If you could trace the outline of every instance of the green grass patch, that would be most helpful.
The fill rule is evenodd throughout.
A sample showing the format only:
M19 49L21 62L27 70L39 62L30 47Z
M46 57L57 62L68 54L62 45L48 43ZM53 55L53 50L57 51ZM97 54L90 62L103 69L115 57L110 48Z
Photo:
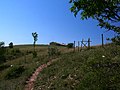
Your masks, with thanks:
M69 53L62 55L60 59L48 67L43 70L39 75L35 84L35 90L119 90L120 88L120 46L111 46L107 45L109 46L105 46L105 48L100 47L96 47L92 49L85 51L73 53Z
M12 49L7 48L7 50L6 57L8 58L5 62L0 65L0 90L24 90L26 83L26 82L28 79L39 66L46 63L51 59L48 55L48 46L36 46L37 57L35 58L33 58L32 54L33 50L33 46L29 45L31 46L26 46L22 45L24 46L14 46L14 48ZM62 50L63 48L61 47L58 49Z

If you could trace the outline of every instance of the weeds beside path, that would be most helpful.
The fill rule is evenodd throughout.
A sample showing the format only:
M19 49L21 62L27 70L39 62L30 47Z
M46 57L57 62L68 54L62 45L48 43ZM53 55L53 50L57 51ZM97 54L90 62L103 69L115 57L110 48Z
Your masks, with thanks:
M43 64L37 68L30 78L29 78L27 82L26 80L27 85L26 83L25 90L33 90L34 86L34 82L36 81L38 75L43 69L52 64L52 62L57 61L57 59L53 59L48 62L46 63L48 64Z

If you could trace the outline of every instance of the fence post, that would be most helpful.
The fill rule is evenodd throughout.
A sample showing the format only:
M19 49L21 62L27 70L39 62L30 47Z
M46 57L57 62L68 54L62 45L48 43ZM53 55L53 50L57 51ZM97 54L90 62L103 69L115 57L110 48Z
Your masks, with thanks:
M102 38L102 47L104 47L104 39L103 34L101 34Z
M74 42L74 53L75 51L75 40Z
M88 49L90 49L90 38L88 38Z
M82 39L81 44L81 51L83 48L83 43L84 39Z
M78 51L79 53L79 48L80 42L78 40Z

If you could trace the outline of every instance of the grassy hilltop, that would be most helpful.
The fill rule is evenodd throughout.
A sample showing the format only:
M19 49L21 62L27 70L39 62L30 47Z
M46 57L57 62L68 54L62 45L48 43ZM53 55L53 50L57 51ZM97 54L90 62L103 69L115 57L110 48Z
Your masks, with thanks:
M20 45L14 46L14 48L13 49L9 49L7 48L6 58L7 58L6 62L0 64L0 90L24 90L25 86L25 81L27 80L37 67L45 63L54 58L57 58L57 61L52 64L43 70L39 75L36 82L35 83L34 90L119 90L120 88L120 46L109 44L111 45L107 45L103 48L99 46L93 47L92 46L90 50L84 50L80 52L77 51L72 53L73 49L69 49L66 47L57 47L58 49L61 53L60 55L55 55L51 57L48 56L48 46L40 45L36 45L36 50L38 54L37 58L33 58L32 56L33 46L29 45Z
M65 54L60 57L58 61L53 63L52 65L47 68L44 69L39 75L35 84L35 89L33 90L119 90L120 88L120 46L110 45L108 45L103 48L99 46L93 47L92 48L92 49L80 52L70 53Z
M50 57L48 57L48 46L46 45L37 45L35 49L38 54L39 55L35 58L34 59L32 54L33 50L33 46L31 45L17 45L12 48L13 49L6 48L6 52L7 51L5 55L6 59L6 62L0 64L0 90L23 90L26 83L24 82L27 80L37 67L49 61L50 59ZM63 51L68 48L62 47L58 47L60 51Z

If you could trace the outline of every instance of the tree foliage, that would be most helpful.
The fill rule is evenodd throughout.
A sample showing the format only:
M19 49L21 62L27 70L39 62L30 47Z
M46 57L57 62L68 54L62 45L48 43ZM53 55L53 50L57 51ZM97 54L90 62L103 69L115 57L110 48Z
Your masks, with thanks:
M38 34L35 32L33 33L32 34L34 41L33 43L35 47L36 41L38 40L37 37L38 39Z
M36 57L37 55L36 51L35 53L35 49L36 41L38 40L37 37L38 39L38 34L36 32L32 33L32 35L34 40L33 44L34 48L33 57Z
M10 42L9 44L9 48L13 48L13 42Z
M120 0L70 0L70 3L72 3L71 12L73 12L75 16L80 12L81 16L81 19L85 20L84 19L92 18L98 20L99 24L97 25L100 26L102 28L104 28L108 30L112 30L117 33L118 36L120 36L120 24L119 26L115 25L115 23L119 23L120 21Z
M4 47L5 43L3 41L1 42L0 43L0 47Z

